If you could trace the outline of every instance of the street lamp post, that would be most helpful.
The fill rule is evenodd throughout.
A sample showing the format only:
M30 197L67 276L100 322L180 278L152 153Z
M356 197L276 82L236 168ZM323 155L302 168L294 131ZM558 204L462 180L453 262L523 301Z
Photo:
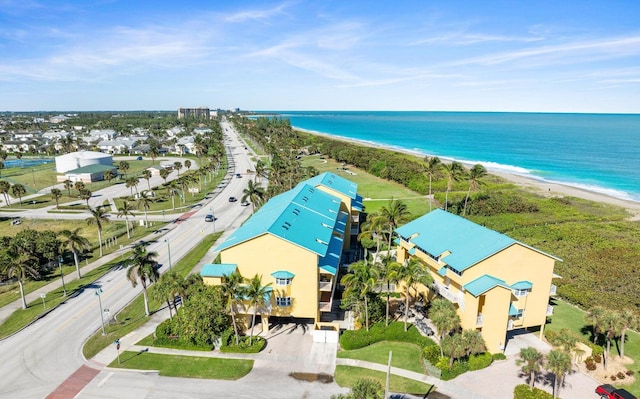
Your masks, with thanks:
M165 237L164 241L167 245L168 256L169 266L170 271L172 267L172 265L170 250L170 243L167 237L166 239Z
M59 255L58 258L58 263L60 271L62 281L63 291L63 296L67 297L66 296L66 288L64 280L64 276L63 274L62 267L63 259L61 255Z
M104 325L104 320L103 311L101 303L101 296L102 292L103 292L101 288L99 288L95 290L95 294L98 298L99 302L100 314L101 321L102 333L103 336L106 335Z

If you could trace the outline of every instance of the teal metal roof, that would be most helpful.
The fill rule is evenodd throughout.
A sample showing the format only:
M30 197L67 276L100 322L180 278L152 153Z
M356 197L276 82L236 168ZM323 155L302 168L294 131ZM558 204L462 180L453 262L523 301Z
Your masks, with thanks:
M295 277L295 274L288 271L277 271L273 273L270 274L275 278L280 279L291 279Z
M352 208L361 212L362 212L364 208L363 204L363 200L362 196L358 195L356 195L356 197L354 201L352 201L352 205L351 203Z
M205 264L202 269L200 273L202 277L220 277L227 276L231 274L236 270L237 266L236 264Z
M437 272L437 274L444 277L445 275L446 277L446 270L447 270L446 266L444 266L440 268Z
M537 252L557 260L560 259L517 241L507 236L474 223L466 219L439 209L437 209L396 229L397 233L405 239L419 247L419 249L437 257L449 252L450 254L443 256L441 260L458 272L462 272L475 264L516 243L520 244Z
M511 285L511 288L514 289L521 289L519 290L527 289L531 289L532 287L532 283L529 281L520 281Z
M497 278L486 274L478 278L465 285L464 284L464 289L475 297L477 297L482 294L494 288L499 286L508 289L510 289L503 280Z
M320 257L318 265L321 269L335 275L340 262L342 246L343 246L343 239L335 235L331 239L329 243L328 250L325 256Z
M357 196L357 184L350 181L344 178L329 172L326 172L307 180L306 182L311 185L315 187L321 185L334 190L338 192L347 196L353 200L356 200Z

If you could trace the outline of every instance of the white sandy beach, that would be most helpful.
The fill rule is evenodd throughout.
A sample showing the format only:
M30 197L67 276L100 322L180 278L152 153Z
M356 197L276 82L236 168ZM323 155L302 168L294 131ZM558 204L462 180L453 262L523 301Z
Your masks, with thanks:
M488 169L489 173L500 177L510 181L517 185L542 195L547 196L566 196L575 197L622 207L628 210L631 215L631 220L640 221L640 202L625 200L613 197L608 195L571 186L562 184L542 181L520 175L497 171ZM379 148L383 148L391 151L402 152L410 155L417 156L415 152L399 150L395 148L383 147L369 143L364 142L302 129L296 127L295 129L312 134L324 136L332 139L345 141L354 144ZM448 162L444 159L443 162Z

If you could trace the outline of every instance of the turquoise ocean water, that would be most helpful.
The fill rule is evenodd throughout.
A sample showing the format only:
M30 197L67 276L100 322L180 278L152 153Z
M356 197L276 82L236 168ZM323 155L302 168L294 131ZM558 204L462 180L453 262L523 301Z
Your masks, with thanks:
M409 151L424 155L434 155L467 163L481 163L489 170L513 173L541 180L566 184L623 199L640 202L640 115L519 113L433 112L301 111L276 111L279 115L289 119L294 127Z

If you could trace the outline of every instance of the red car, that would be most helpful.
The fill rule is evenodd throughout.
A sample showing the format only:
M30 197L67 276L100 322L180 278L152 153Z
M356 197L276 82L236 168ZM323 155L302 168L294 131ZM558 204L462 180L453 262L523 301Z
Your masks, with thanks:
M595 393L599 395L603 399L637 399L637 397L624 389L617 389L609 384L605 384L597 387Z

